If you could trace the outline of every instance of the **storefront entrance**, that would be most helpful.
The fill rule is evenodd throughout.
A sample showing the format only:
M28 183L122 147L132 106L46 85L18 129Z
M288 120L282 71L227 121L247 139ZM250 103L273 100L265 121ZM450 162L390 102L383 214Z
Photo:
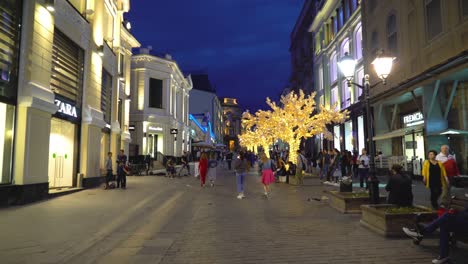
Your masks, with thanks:
M74 185L74 180L76 168L75 145L75 141L77 129L77 125L61 119L52 118L51 123L50 143L49 152L49 188L70 187Z
M163 139L163 135L159 134L148 134L147 139L147 152L143 154L147 154L151 155L152 158L156 158L157 156L158 151L160 152L164 152L162 151Z
M424 132L420 131L419 132L415 132L411 134L408 134L404 136L404 154L409 162L409 160L417 159L417 160L421 159L425 160L424 138L423 133Z

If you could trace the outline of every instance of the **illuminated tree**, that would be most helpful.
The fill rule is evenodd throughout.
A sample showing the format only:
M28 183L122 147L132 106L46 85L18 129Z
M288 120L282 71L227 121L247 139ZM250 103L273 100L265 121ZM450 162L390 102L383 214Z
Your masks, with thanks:
M243 113L243 126L248 135L241 135L240 138L244 143L255 144L264 148L267 153L269 145L273 143L276 139L280 139L288 143L290 152L289 156L291 161L296 162L297 156L296 151L299 149L301 140L309 138L315 135L323 134L326 139L333 139L333 134L327 129L327 125L334 123L343 123L348 116L348 111L340 111L336 110L336 105L328 109L321 105L318 110L315 101L315 93L306 96L301 89L298 95L292 92L280 98L281 106L267 98L266 102L270 106L271 110L267 111L259 110L253 115L248 112Z

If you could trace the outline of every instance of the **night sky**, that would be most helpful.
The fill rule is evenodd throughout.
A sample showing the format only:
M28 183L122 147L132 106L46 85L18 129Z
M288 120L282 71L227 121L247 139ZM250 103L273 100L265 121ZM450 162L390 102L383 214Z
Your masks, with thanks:
M290 43L290 34L299 15L304 0L206 0L138 1L131 1L131 10L126 17L132 24L132 33L139 41L143 47L151 45L154 52L169 53L177 61L183 72L188 73L197 71L208 73L211 81L215 86L219 97L237 97L241 105L252 110L266 107L265 100L266 96L276 99L281 90L288 84L288 78L290 74L290 56L288 51Z

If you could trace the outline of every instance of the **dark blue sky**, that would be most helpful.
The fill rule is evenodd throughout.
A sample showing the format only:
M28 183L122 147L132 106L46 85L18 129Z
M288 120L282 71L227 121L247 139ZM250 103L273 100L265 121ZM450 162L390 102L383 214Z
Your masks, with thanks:
M131 1L131 9L126 18L132 22L132 32L143 46L152 45L153 51L171 54L184 72L202 70L208 73L212 82L217 88L218 96L227 96L239 98L239 102L244 106L253 110L265 106L265 96L276 98L279 92L286 86L290 71L290 57L289 53L290 35L301 9L304 0L178 0L166 1L152 0L142 1Z

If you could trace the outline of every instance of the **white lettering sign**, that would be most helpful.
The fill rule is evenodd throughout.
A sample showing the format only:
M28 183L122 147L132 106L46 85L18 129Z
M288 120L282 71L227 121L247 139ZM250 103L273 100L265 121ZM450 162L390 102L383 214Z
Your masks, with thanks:
M70 116L77 118L77 111L75 106L72 106L72 105L61 101L57 99L55 99L55 103L59 108L58 112Z
M152 131L163 131L163 128L159 127L157 127L149 126L148 129Z
M423 120L424 118L422 113L420 112L418 112L416 113L404 116L403 119L403 123L406 124L407 124Z

